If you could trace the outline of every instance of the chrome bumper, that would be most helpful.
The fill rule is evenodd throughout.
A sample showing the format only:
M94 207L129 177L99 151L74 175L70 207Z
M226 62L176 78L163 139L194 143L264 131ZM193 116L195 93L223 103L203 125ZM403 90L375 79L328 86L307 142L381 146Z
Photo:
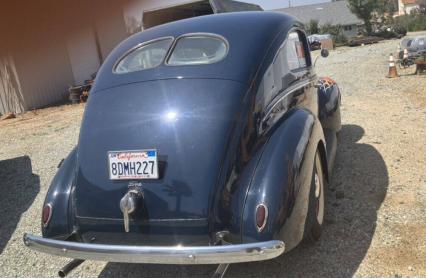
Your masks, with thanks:
M25 245L34 250L46 253L70 258L86 260L95 260L112 262L133 263L170 264L223 264L258 261L272 259L282 254L286 248L282 241L275 240L262 242L232 245L193 247L172 246L168 247L150 246L135 246L80 243L49 239L27 234L24 234L24 241Z

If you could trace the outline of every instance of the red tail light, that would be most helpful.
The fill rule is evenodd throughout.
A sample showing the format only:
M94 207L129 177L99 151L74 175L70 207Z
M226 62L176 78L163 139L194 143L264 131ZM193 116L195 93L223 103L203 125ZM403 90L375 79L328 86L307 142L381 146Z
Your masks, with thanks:
M52 208L51 204L46 204L43 209L42 214L42 223L45 228L48 224L50 220L52 212Z
M265 204L259 204L256 208L256 227L258 231L259 232L263 231L264 227L265 228L268 216L268 210Z

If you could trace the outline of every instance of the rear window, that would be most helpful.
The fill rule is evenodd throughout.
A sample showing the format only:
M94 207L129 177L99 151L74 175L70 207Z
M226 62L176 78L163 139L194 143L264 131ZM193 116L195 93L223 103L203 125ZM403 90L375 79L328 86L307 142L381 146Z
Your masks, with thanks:
M173 40L172 38L166 38L147 43L132 50L126 53L124 57L120 59L114 69L114 72L120 74L128 73L157 67L159 65L163 62Z
M207 36L194 36L186 36L181 38L177 40L176 44L169 58L167 63L170 65L192 65L209 64L217 62L223 59L227 54L228 50L228 46L225 40L219 37Z

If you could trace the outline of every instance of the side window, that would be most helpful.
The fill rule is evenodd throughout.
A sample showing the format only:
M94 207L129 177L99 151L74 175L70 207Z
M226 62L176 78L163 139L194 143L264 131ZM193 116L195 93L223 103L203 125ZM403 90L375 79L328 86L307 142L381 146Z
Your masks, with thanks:
M303 40L301 39L301 35L297 32L293 32L289 34L286 45L287 55L287 60L289 67L290 70L296 70L300 68L305 68L307 65L307 61L306 57L305 48L303 44Z
M303 42L302 35L297 32L291 32L277 51L273 60L266 70L261 81L259 88L258 96L262 98L263 106L267 105L284 89L285 89L297 80L297 76L291 71L295 71L306 68L310 63L305 51L306 47Z

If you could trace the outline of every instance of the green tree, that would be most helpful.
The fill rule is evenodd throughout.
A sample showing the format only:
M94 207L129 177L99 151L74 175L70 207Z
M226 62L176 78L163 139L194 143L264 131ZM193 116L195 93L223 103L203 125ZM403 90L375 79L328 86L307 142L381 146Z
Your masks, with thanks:
M366 31L369 34L373 33L372 32L372 24L371 19L372 21L373 14L379 6L379 0L348 0L349 7L352 12L359 18L363 20L365 25Z
M318 34L320 31L319 25L319 21L317 20L311 19L309 22L308 27L308 31L309 29L310 34Z
M338 44L345 43L347 42L347 39L343 32L343 27L340 25L332 25L329 23L327 23L321 26L320 34L329 34L333 36L334 42Z

